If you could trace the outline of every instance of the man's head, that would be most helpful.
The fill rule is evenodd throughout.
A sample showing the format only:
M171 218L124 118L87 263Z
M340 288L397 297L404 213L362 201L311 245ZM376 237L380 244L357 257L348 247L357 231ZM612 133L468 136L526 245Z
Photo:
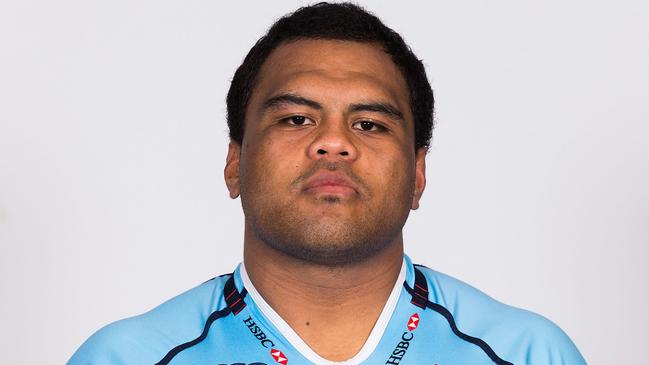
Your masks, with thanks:
M298 11L278 21L252 49L235 75L228 97L228 120L232 139L225 171L226 181L232 197L240 195L246 219L246 231L256 239L283 253L302 260L332 266L361 261L376 254L393 243L401 241L401 230L411 209L416 209L425 185L425 156L432 129L432 93L422 66L398 35L382 24L377 18L350 4L319 4Z
M410 108L415 121L415 149L428 148L432 136L434 103L433 92L427 78L423 64L410 49L399 34L383 24L380 19L354 4L346 3L333 4L321 3L315 5L298 9L297 11L278 20L269 30L265 36L261 37L249 52L243 62L235 73L227 97L227 117L230 139L241 144L245 130L246 109L251 95L258 79L260 69L271 53L282 44L299 39L326 39L376 44L386 52L401 72L407 84L410 102Z

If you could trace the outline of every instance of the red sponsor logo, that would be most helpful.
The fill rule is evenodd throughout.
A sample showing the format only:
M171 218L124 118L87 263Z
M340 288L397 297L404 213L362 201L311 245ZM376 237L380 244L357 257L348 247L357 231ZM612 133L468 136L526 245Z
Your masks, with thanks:
M287 365L288 361L288 360L284 354L280 351L275 349L271 349L270 354L271 352L271 355L277 363L284 365Z
M407 326L408 330L411 331L415 330L418 326L420 319L417 313L414 313L409 319Z

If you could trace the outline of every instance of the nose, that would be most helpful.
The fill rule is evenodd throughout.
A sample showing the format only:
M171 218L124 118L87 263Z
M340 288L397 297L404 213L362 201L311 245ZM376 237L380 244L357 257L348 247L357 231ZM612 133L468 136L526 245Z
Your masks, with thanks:
M319 131L309 147L308 151L309 157L315 160L324 159L328 159L334 161L338 161L342 160L348 162L354 161L357 157L358 153L357 149L352 140L351 131L343 122L328 123L323 121L319 127Z

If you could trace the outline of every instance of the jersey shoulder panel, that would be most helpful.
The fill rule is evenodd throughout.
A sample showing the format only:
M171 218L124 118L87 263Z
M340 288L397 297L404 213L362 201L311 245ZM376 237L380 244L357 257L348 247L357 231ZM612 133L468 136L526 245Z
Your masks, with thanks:
M212 312L225 306L222 296L223 287L229 275L212 279L171 299L143 314L133 317L120 320L103 327L86 340L68 361L68 365L93 365L152 364L157 362L172 348L182 343L192 340L200 335L207 319Z
M530 364L539 365L580 365L586 363L577 348L564 331L547 318L532 312L504 304L494 299L472 286L452 277L423 266L417 265L427 279L429 290L429 300L446 308L452 315L459 330L468 335L479 338L486 342L500 358L518 365Z

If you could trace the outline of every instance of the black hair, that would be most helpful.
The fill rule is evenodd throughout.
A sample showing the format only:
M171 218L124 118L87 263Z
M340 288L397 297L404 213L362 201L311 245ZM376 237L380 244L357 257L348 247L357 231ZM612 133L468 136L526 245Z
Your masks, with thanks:
M242 142L244 131L245 112L261 67L273 50L283 43L300 39L346 40L367 43L376 43L382 47L402 73L408 87L411 111L414 117L415 131L415 150L423 147L428 149L432 135L434 104L433 92L426 76L424 65L414 54L399 34L385 25L375 16L357 5L349 3L329 3L324 2L304 7L277 20L263 37L261 37L251 49L235 73L227 97L227 119L230 138L238 143Z

